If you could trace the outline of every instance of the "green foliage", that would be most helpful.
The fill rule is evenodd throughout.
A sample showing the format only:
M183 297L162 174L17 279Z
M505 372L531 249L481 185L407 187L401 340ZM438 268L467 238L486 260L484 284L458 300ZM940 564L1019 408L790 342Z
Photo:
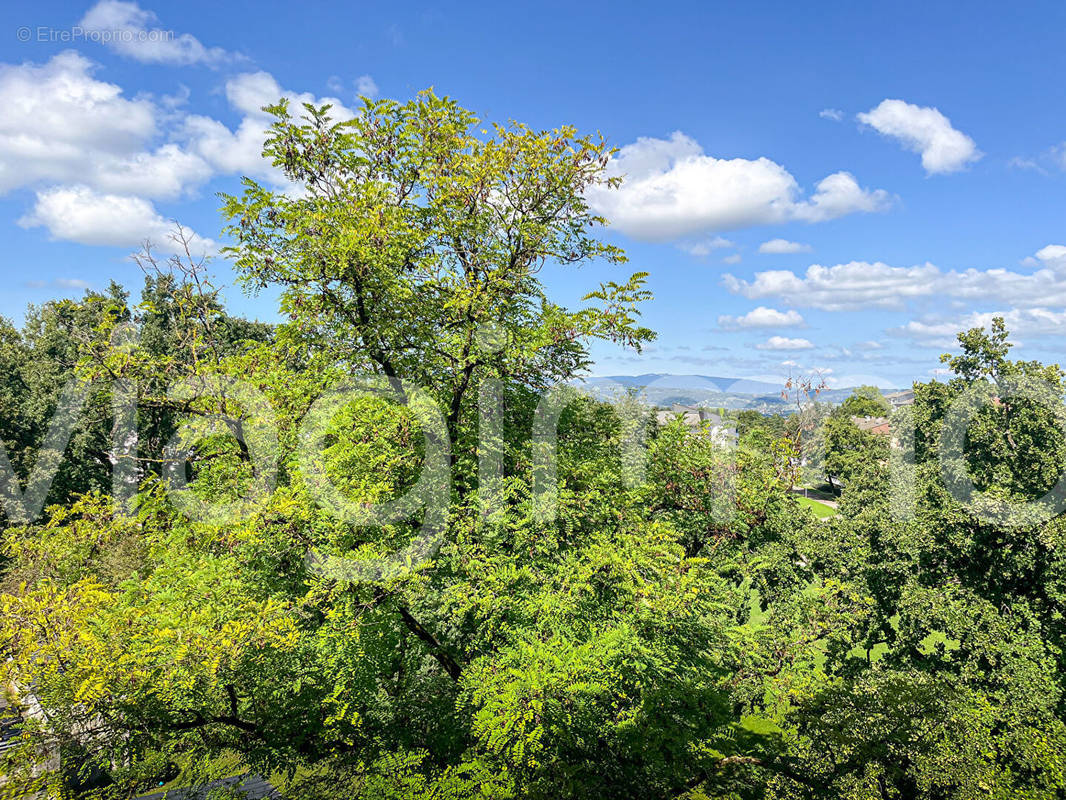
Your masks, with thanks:
M891 414L891 406L876 386L864 386L854 388L852 394L841 403L840 413L847 416L859 416L884 417Z
M823 467L827 476L847 482L853 479L864 466L888 458L888 444L886 437L867 431L863 431L849 418L834 414L824 422L824 434L825 448Z
M631 395L612 406L557 387L581 374L592 338L638 347L652 335L637 323L646 274L602 285L574 312L550 302L538 277L543 266L625 261L623 252L600 240L583 192L602 182L609 149L569 128L540 133L518 125L486 129L453 101L427 93L406 104L368 101L354 121L335 123L318 107L297 121L281 103L265 151L300 190L277 194L248 180L243 196L225 199L237 268L249 288L280 287L285 324L273 329L227 315L201 264L141 258L150 273L141 305L130 308L120 288L32 311L24 331L0 325L2 438L24 480L63 382L73 372L93 388L44 520L4 530L0 617L0 673L15 702L37 701L47 711L0 770L25 788L40 748L57 748L63 759L32 787L57 797L130 798L176 763L193 779L250 768L272 776L294 798L767 798L1057 798L1065 793L1066 523L1034 506L1020 519L1008 518L1006 504L1044 494L1065 463L1059 368L1010 360L1003 322L961 335L951 382L917 385L915 408L896 417L911 455L856 427L850 417L887 413L880 394L866 386L836 410L804 401L788 420L741 413L742 446L730 451L676 421L659 428ZM377 571L341 569L403 552L434 516L421 510L377 524L344 518L316 496L323 475L346 505L360 510L401 496L420 480L430 450L413 389L429 390L447 421L447 518L432 551ZM799 458L813 457L844 485L838 514L820 519L791 493ZM256 404L234 390L236 378L263 395L276 419L278 467L274 490L259 491ZM312 432L301 426L316 400L356 372L372 373L393 395L345 397ZM125 391L141 406L136 453L118 452L109 428L112 402ZM946 460L945 419L966 410L964 459ZM134 498L110 497L110 464L132 458ZM559 441L533 440L551 386ZM555 449L552 514L544 515L542 454ZM181 454L166 445L190 421L222 421L189 435ZM972 477L973 503L952 491L963 474ZM236 514L197 516L190 501ZM1043 395L1016 391L1021 379L1043 384ZM323 445L312 464L302 454L315 435ZM192 397L170 391L179 380L201 389ZM188 486L167 490L175 471Z

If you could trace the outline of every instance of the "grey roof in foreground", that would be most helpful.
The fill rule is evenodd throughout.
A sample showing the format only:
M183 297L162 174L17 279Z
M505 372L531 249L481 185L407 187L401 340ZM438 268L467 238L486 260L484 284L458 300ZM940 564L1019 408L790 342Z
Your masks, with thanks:
M139 797L135 800L205 800L211 790L226 787L237 786L248 800L283 800L282 795L267 781L258 775L250 774L215 781L198 787L186 788L178 788Z

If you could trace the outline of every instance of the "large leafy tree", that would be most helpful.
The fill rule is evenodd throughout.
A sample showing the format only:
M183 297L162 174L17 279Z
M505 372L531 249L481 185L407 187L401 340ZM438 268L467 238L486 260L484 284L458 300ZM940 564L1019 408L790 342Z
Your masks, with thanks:
M405 796L419 785L450 792L480 781L487 796L553 797L592 793L638 797L681 793L704 781L730 783L729 756L753 750L771 764L777 752L738 719L728 699L735 629L748 602L728 529L704 531L702 545L646 507L645 489L625 489L623 443L629 427L605 405L561 395L554 515L545 519L533 495L535 450L529 441L540 392L579 374L592 337L638 346L652 335L637 324L635 304L646 296L641 275L592 291L588 308L570 312L549 300L536 275L546 263L622 262L622 252L600 241L582 192L603 179L608 150L568 129L540 133L518 126L483 133L471 115L451 101L426 94L407 104L370 103L356 120L334 124L322 108L294 121L282 105L266 151L298 187L279 195L249 182L244 197L228 199L238 269L251 286L282 285L282 308L290 320L270 342L221 347L227 329L196 265L186 265L166 297L146 297L140 341L116 346L113 319L82 352L84 374L116 376L139 388L141 403L177 414L224 415L240 423L197 444L189 489L207 502L230 498L249 474L240 434L248 413L210 377L240 377L266 391L279 421L282 468L277 491L244 508L244 519L219 525L188 519L150 475L131 515L98 493L53 513L46 525L9 532L10 573L24 584L4 600L6 667L17 685L34 688L63 747L105 770L112 792L128 791L162 758L189 764L235 750L250 765L295 776L291 794ZM388 554L418 530L419 519L376 526L349 524L313 501L296 428L314 398L353 369L372 372L401 387L424 386L445 410L455 490L446 534L433 559L379 577L322 572L306 553L354 558ZM419 473L421 421L401 405L364 397L339 407L323 431L323 465L348 501L369 504L396 495ZM503 471L488 515L477 501L477 388L494 378L506 412L497 441ZM756 479L742 497L744 533L767 522ZM190 401L175 399L165 385L183 376L196 376L206 392ZM708 505L716 487L691 484L682 506ZM699 551L721 545L723 563L707 569Z
M243 197L228 197L224 209L236 244L232 251L241 279L250 287L280 286L282 310L310 347L326 349L349 366L432 390L444 407L451 439L462 440L461 421L477 385L492 376L543 390L580 372L588 363L586 347L589 338L606 338L639 348L653 334L636 324L635 303L647 297L641 272L622 282L605 284L588 296L602 305L570 312L549 299L537 275L546 264L578 266L595 260L618 264L625 261L624 252L594 235L605 221L590 210L584 195L589 189L618 182L603 173L610 152L601 139L580 136L570 127L538 132L521 125L482 127L474 115L451 100L426 92L410 103L367 102L354 119L337 123L326 108L305 107L303 118L294 120L286 103L270 108L277 118L263 152L301 191L281 193L247 180Z

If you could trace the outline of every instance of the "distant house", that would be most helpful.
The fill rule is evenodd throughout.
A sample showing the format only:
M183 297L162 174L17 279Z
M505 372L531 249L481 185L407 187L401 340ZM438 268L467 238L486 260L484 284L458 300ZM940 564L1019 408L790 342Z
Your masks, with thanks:
M905 406L913 405L914 401L914 391L911 389L891 393L884 395L885 399L889 402L893 409L899 408Z
M889 418L885 417L874 417L868 416L862 417L854 416L850 418L852 423L856 425L860 430L882 436L891 437L891 423Z
M725 419L721 415L706 408L686 406L674 403L670 410L658 410L657 415L657 420L660 425L665 425L677 418L681 419L684 424L693 431L704 429L711 440L724 447L734 447L739 439L735 423Z
M247 800L282 800L282 795L268 781L257 775L250 774L216 781L194 788L172 789L166 792L159 792L139 797L135 800L205 800L209 793L215 790L233 787Z

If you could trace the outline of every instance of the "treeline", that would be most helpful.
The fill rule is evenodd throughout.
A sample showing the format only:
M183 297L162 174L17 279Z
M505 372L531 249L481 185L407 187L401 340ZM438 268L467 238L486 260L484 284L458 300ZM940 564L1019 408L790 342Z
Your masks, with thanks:
M225 312L214 289L198 288L176 264L166 263L148 273L138 301L131 302L128 292L113 282L105 292L87 291L81 300L54 300L28 310L21 328L0 317L0 439L9 460L4 476L2 518L14 523L27 514L35 519L46 505L69 505L81 494L112 491L115 463L125 456L137 480L162 471L164 445L176 431L177 408L155 397L163 387L166 370L196 356L186 345L204 323L212 327L212 345L219 355L231 356L251 342L267 344L273 339L273 326L232 316ZM161 362L175 362L137 391L137 447L127 454L122 442L116 442L116 383L100 365L100 353L122 341L137 342L137 352ZM22 495L36 467L50 487L37 507L24 509ZM61 433L63 451L53 465L41 462L50 430ZM79 397L68 431L63 430L63 405L84 385L85 397ZM189 319L189 310L194 304L202 308L195 319Z

